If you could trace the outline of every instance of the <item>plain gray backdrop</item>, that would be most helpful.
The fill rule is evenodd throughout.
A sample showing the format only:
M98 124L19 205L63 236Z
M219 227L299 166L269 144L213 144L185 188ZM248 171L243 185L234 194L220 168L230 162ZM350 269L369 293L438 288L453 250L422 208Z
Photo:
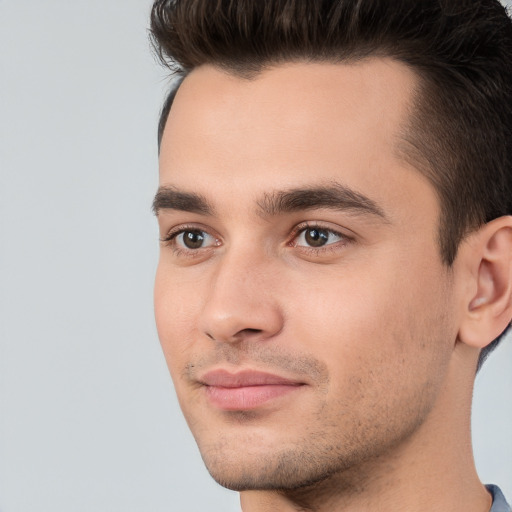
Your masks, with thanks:
M158 252L157 229L149 208L157 185L156 126L160 105L168 85L166 74L151 57L146 30L151 0L0 0L0 399L0 512L227 512L239 510L237 495L218 486L209 478L179 410L157 338L152 311L152 287ZM492 356L477 379L473 427L477 465L483 481L499 484L512 500L512 342L511 338Z

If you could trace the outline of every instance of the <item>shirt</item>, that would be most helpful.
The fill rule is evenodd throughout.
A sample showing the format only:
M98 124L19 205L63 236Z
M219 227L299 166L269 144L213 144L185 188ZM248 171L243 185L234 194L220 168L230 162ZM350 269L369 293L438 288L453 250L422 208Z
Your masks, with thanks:
M487 490L490 492L493 498L493 503L490 512L512 512L510 505L506 502L505 498L498 486L492 485L486 485Z

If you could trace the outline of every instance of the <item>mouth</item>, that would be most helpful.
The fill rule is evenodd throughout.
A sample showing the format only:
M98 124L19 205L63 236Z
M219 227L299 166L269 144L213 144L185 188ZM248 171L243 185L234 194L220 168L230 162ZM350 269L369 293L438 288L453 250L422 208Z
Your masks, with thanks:
M301 389L305 383L288 379L277 375L255 371L246 371L231 373L225 370L215 370L205 374L199 381L204 387L206 395L211 405L225 411L239 411L255 409L286 395Z

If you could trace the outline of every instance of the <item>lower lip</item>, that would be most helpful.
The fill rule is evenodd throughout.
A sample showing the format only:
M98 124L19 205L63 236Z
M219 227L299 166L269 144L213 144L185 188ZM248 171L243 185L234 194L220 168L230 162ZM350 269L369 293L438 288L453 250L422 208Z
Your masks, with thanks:
M248 386L232 388L213 386L207 386L206 391L208 398L213 405L220 409L228 411L237 411L254 409L267 403L275 399L293 392L301 388L301 385L257 385L255 386Z

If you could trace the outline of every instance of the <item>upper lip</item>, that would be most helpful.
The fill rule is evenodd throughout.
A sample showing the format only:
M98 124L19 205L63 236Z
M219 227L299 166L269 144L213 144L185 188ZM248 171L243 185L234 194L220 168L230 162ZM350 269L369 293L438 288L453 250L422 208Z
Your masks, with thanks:
M215 387L235 388L253 386L276 385L284 385L297 386L303 384L303 382L291 380L280 376L264 372L251 370L245 370L234 373L221 369L207 372L198 381L205 385Z

